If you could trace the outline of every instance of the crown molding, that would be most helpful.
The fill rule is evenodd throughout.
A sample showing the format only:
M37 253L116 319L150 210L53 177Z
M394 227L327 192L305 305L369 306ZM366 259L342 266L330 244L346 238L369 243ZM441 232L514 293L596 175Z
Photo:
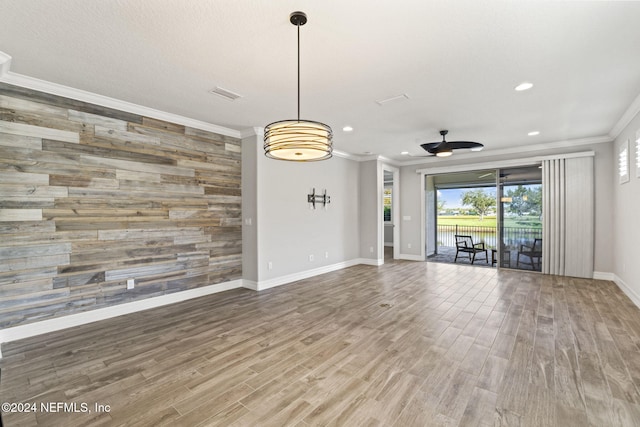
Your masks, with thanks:
M640 112L640 93L627 109L621 117L608 134L611 139L615 140L620 134Z
M47 93L84 102L160 120L240 139L242 135L240 131L166 112L82 90L15 73L8 70L8 64L10 64L11 57L0 52L0 81L9 84Z
M0 77L4 76L5 75L9 72L12 57L4 52L0 51Z
M244 129L240 131L240 138L244 139L244 138L256 136L257 137L263 137L264 135L264 128L262 127L252 127L250 128Z
M359 162L371 161L372 160L377 160L396 165L395 164L395 161L379 155L365 155L367 156L358 155L338 150L333 150L333 153L335 156L344 158Z
M399 162L396 160L380 155L365 155L367 156L356 155L344 152L340 152L344 158L348 158L360 162L371 161L376 160L374 161L379 161L393 166L400 167L404 165L404 163ZM333 151L336 153L336 150Z
M383 156L377 156L378 160L384 163L392 166L399 167L403 166L403 163L400 162L390 158Z
M525 166L539 164L545 160L578 158L595 156L595 151L587 151L583 152L573 153L527 157L522 157L504 160L491 161L474 163L468 163L452 165L436 166L417 169L415 173L434 174L451 173L458 172L475 171L487 169L492 169Z
M451 158L448 160L471 159L476 159L486 157L492 157L511 154L518 154L552 149L578 147L586 145L591 145L610 142L615 139L608 135L570 140L564 140L534 145L516 147L503 149L464 153ZM432 163L441 163L445 161L434 156L425 157L420 160L404 161L395 160L381 155L367 155L365 156L353 154L345 151L333 149L334 156L360 162L376 160L398 167L417 165ZM265 128L257 127L245 129L240 132L240 137L244 138L252 136L256 136L263 137Z
M520 146L509 148L457 154L446 159L439 158L435 156L420 157L419 159L403 161L388 158L381 155L375 155L361 156L352 154L345 152L339 152L353 160L360 162L376 160L398 167L437 163L439 164L456 160L473 160L504 155L519 154L556 149L565 149L590 145L612 142L615 138L609 135L603 135L601 136L557 141L532 145Z
M332 156L343 158L354 161L361 161L359 157L350 153L334 149L332 152Z
M466 153L452 156L445 160L432 156L418 160L403 162L402 166L420 165L424 164L441 163L456 160L473 160L504 155L517 154L521 154L556 149L564 149L610 142L614 140L607 134L602 136L559 141L532 145L515 147L511 148Z

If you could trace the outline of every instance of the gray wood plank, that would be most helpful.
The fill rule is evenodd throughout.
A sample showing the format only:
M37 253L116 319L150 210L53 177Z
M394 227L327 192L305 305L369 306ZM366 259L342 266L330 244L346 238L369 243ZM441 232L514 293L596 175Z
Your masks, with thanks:
M534 306L542 307L535 280L550 280L531 273L526 282L515 280L524 273L505 272L458 281L457 266L438 265L425 270L421 263L394 261L379 267L356 266L259 293L238 289L3 345L1 394L17 401L34 396L51 396L62 401L92 400L112 404L115 423L134 425L155 424L162 418L168 423L246 425L316 424L321 425L477 425L532 426L635 425L640 423L639 405L629 401L621 386L622 366L634 366L640 358L624 324L599 322L599 310L587 302L596 296L600 302L626 298L613 283L569 283L553 277L553 302L552 322L541 321ZM17 282L0 282L11 294L11 303L23 308L22 313L45 315L39 295L45 293L65 313L68 293L79 305L92 298L101 304L91 285L102 280L99 272L69 272L57 277L55 268L48 277L24 279L25 293L18 292ZM482 314L487 320L481 328L515 330L513 349L505 359L496 356L475 341L460 362L446 353L461 339L472 339L476 331L451 326L461 311L448 322L456 303L468 307L467 287L485 287L488 281L494 284L485 300L495 308ZM596 352L577 352L570 313L592 323ZM132 301L137 294L124 295L115 290L125 287L118 281L101 283L102 291L115 301ZM143 278L139 285L162 293L173 280L160 275ZM490 315L506 312L502 299L491 296L505 295L521 303L520 317ZM116 240L103 241L106 251L138 251L135 239L127 242ZM98 255L102 244L87 239L76 244L90 262ZM605 344L629 359L622 365L603 349ZM221 264L240 262L240 255L221 258ZM94 422L76 413L72 421L77 424ZM628 322L639 320L640 311L624 315ZM172 237L168 237L157 248L171 248ZM22 420L9 415L4 421L9 426ZM50 425L51 417L41 416L36 422ZM396 301L392 308L379 307L384 301ZM154 247L152 238L147 249L152 256ZM617 377L613 390L609 383L611 376ZM599 294L605 285L609 298ZM198 275L211 267L197 267ZM475 365L483 364L479 377ZM500 322L518 322L516 327ZM453 303L440 307L447 298ZM142 405L149 411L136 411Z

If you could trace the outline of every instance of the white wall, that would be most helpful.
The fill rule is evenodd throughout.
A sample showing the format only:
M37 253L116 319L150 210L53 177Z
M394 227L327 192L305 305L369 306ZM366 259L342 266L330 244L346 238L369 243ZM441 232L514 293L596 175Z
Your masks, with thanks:
M360 258L378 262L383 256L383 237L379 229L382 219L382 164L377 160L358 162L336 157L324 162L298 163L277 161L266 158L262 152L260 135L252 141L243 140L243 154L252 153L254 160L243 158L243 179L257 187L256 196L243 186L243 211L246 218L255 215L251 226L243 225L244 240L257 249L243 248L245 259L250 265L243 266L246 280L263 281ZM612 214L614 205L612 188L615 180L615 163L613 143L602 143L577 148L528 152L525 157L591 150L595 151L595 272L614 272L614 247ZM401 221L399 245L401 254L409 256L420 256L422 241L421 234L421 190L420 175L414 172L419 169L477 162L469 159L452 159L448 161L400 167L400 209ZM328 210L310 210L306 201L306 195L313 186L318 192L326 188L332 200ZM491 159L496 161L517 158L511 155ZM245 203L244 196L256 199L255 209L250 201ZM615 203L634 203L629 196ZM621 264L616 266L616 274L622 271ZM632 262L626 262L627 272L631 267ZM624 184L630 188L638 182ZM309 255L314 255L314 261L309 261ZM325 258L325 252L329 252L329 258ZM270 261L273 269L267 268Z
M379 225L382 218L382 174L381 166L377 160L360 162L359 180L360 190L360 213L359 224L360 242L359 249L360 257L366 259L379 259L378 254L383 251L381 244L382 238L379 231Z
M614 251L613 226L611 219L614 210L613 193L611 189L614 182L615 173L613 153L613 143L608 143L591 147L595 152L594 162L595 196L595 232L594 255L594 271L609 273L613 271L614 267Z
M249 280L257 282L258 278L257 208L258 181L257 160L260 145L256 134L242 139L241 143L242 153L242 214L243 218L242 237L243 279Z
M640 305L640 254L638 250L640 239L640 178L636 177L635 164L635 145L636 133L640 128L640 113L631 122L621 133L615 141L611 163L612 167L613 213L611 220L613 224L613 239L614 243L613 254L614 263L613 272L628 290L635 294L634 302ZM631 161L630 166L630 181L623 184L618 184L617 167L617 155L619 146L629 139Z
M256 216L252 226L243 225L244 232L253 227L256 231L256 239L251 241L251 233L247 234L247 243L256 245L256 254L248 254L245 260L249 263L255 263L256 277L244 277L249 280L261 282L359 258L359 164L354 161L336 157L326 161L300 163L275 160L265 157L262 148L262 136L254 137L253 148L248 140L243 140L243 154L255 157L255 167L249 159L246 166L255 168L257 192ZM325 189L332 200L326 210L319 206L314 211L308 207L307 196L314 186L317 193ZM243 188L243 196L254 197L249 188ZM250 176L246 178L248 186L253 181ZM250 202L246 211L251 212ZM313 254L313 262L308 258Z
M401 187L400 192L401 216L400 245L402 254L413 255L420 255L422 242L421 233L421 190L420 175L415 172L419 167L415 166L408 166L400 168L400 177Z
M403 253L416 255L420 255L421 211L421 191L420 174L415 173L417 169L433 167L461 165L475 163L505 160L521 157L531 157L573 152L588 151L594 151L595 179L595 256L594 271L608 273L613 271L614 250L613 227L610 219L612 215L613 195L611 190L613 183L614 172L613 143L602 143L592 145L585 145L571 149L560 149L528 152L524 155L497 156L489 160L485 158L474 160L472 156L462 160L456 160L455 155L448 160L417 165L405 166L401 168L401 198L402 208L401 215L411 217L411 221L403 221L401 232L401 241ZM412 243L412 249L407 248L407 243Z

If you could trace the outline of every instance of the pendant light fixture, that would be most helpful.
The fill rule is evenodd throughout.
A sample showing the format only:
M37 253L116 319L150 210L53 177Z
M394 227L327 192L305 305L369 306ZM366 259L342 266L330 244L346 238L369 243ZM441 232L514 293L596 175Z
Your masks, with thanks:
M264 138L264 148L266 156L274 159L292 161L299 161L303 162L324 160L332 157L332 129L326 124L314 121L300 119L300 27L308 21L305 13L297 11L290 14L290 22L297 27L298 37L298 85L297 89L298 99L298 118L274 122L265 127Z

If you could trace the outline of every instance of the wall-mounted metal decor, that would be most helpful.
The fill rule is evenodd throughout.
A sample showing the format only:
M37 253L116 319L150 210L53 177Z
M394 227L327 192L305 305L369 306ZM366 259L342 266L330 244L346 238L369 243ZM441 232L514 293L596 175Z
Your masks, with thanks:
M327 195L326 189L322 190L322 194L316 194L315 188L313 188L310 194L307 195L307 200L311 208L316 209L316 204L321 204L325 209L330 202L330 196Z

